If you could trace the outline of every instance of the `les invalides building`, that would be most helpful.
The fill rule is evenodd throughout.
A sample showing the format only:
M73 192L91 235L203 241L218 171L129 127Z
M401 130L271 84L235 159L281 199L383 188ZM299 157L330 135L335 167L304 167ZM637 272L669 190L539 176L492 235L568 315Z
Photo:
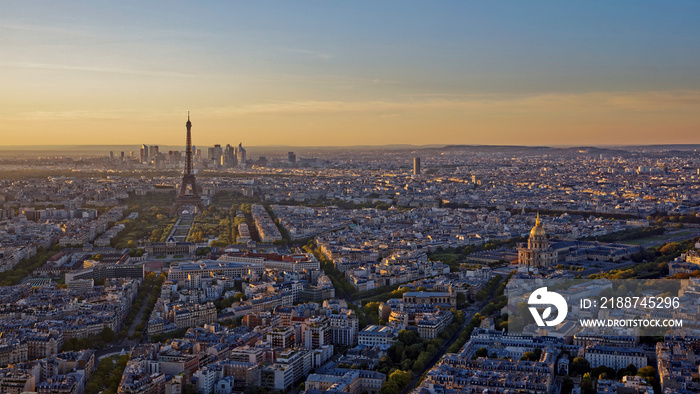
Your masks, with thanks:
M556 265L558 260L558 253L550 245L549 241L538 214L536 220L535 226L531 229L527 244L527 248L523 246L518 248L519 264L520 268L552 267Z

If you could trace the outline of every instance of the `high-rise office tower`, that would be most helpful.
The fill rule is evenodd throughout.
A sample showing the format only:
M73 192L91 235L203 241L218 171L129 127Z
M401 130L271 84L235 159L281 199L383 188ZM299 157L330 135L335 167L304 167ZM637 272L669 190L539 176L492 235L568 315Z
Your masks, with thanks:
M212 147L208 148L208 160L218 165L219 164L221 163L221 159L223 154L223 150L221 146L222 145L217 144Z
M244 166L246 163L246 150L242 147L242 143L239 143L238 150L237 148L237 153L238 163L242 166Z
M153 163L155 168L158 169L163 169L165 166L165 155L163 154L157 154L153 159Z
M178 164L181 162L182 156L182 152L180 151L169 151L168 154L168 163L171 164Z
M140 150L140 159L141 163L147 163L149 158L149 148L147 145L143 144L141 149Z
M223 151L222 161L222 165L226 168L232 168L237 165L236 148L228 144L227 144Z
M296 163L296 154L293 152L288 152L288 163L292 165L295 165Z
M420 158L418 157L414 157L413 162L413 174L416 175L420 175L421 171Z

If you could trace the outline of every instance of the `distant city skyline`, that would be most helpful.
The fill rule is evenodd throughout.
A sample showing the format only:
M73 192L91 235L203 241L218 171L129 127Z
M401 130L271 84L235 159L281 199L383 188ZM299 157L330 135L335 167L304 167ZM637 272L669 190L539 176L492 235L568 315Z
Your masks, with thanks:
M193 145L243 144L252 147L279 146L301 147L411 144L416 146L457 144L570 146L593 145L697 144L700 127L700 3L684 1L661 5L627 1L611 3L504 2L492 3L439 2L267 3L192 2L150 3L34 2L6 1L0 21L0 44L5 51L0 66L5 94L0 97L0 126L3 131L2 145L156 145L183 146L187 111L191 111Z

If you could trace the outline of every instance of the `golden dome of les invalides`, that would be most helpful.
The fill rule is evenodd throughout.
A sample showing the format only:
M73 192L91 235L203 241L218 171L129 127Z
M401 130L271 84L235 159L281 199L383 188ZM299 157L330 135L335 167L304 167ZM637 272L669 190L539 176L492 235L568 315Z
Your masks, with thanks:
M535 226L531 229L530 234L531 238L533 236L546 236L546 234L539 217L539 212L537 215Z

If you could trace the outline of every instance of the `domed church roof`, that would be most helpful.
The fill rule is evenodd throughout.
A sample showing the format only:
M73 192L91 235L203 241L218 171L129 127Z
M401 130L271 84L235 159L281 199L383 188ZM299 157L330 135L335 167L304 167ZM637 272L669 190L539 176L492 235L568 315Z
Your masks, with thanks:
M539 217L539 212L537 215L535 226L531 229L530 234L531 238L533 236L546 236L546 233L543 227Z

